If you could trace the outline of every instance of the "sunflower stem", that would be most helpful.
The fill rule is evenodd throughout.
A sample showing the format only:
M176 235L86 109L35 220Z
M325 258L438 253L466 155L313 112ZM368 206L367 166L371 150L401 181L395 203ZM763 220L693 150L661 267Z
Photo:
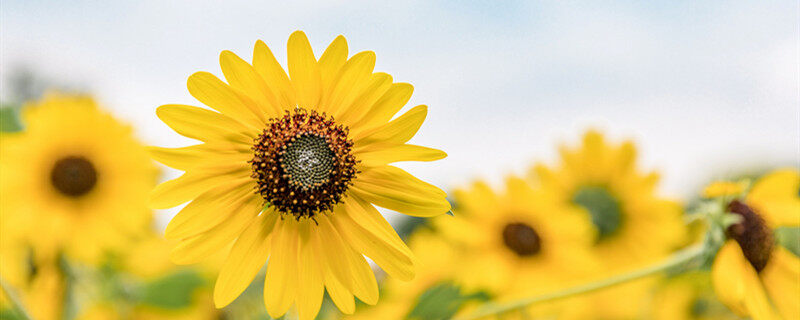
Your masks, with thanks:
M506 303L492 303L480 307L476 312L456 319L460 320L470 320L483 318L489 316L501 314L517 310L538 303L560 299L575 295L587 293L645 277L673 268L685 265L706 253L706 247L702 243L686 248L673 254L670 258L663 262L641 269L609 278L577 286L560 291L526 298Z
M28 320L32 319L27 311L23 306L18 297L15 290L9 285L6 282L1 276L0 278L0 286L2 289L2 291L7 298L11 305L13 311L19 315L23 319Z

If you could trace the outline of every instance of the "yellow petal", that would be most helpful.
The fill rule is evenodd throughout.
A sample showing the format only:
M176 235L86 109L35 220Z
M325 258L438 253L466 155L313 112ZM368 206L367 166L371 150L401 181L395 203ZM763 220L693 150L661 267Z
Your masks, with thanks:
M320 70L307 37L302 31L296 31L290 36L287 47L288 66L291 82L294 89L297 94L298 106L309 109L316 109L320 101L321 83Z
M181 265L192 264L205 260L209 256L223 249L236 239L247 226L251 225L254 219L263 208L263 200L255 197L235 210L236 213L209 231L182 240L172 251L170 255L170 260L174 263Z
M343 253L347 249L342 237L333 226L327 217L320 217L318 220L319 226L317 226L315 231L312 235L312 240L320 250L325 260L327 266L333 274L346 288L352 289L352 281L350 275L351 266Z
M348 52L348 47L345 37L339 34L332 42L323 53L319 60L319 65L321 76L323 95L323 102L330 95L335 78L338 73L347 60Z
M350 105L358 96L365 87L369 85L369 79L375 64L376 58L374 52L366 51L355 55L346 62L336 79L332 91L330 100L325 111L337 118L346 111L346 107Z
M383 166L366 171L362 173L351 188L357 195L363 199L382 207L400 212L408 215L424 217L434 216L445 213L451 209L450 203L446 199L446 194L440 189L416 178L401 169L390 166Z
M251 99L255 102L259 109L260 120L264 121L268 118L281 116L282 110L274 94L261 77L252 66L242 59L231 52L226 50L220 54L220 62L221 68L226 79L232 88L242 91Z
M256 196L253 191L256 186L252 178L247 177L222 183L217 187L203 193L182 209L173 218L166 227L165 236L168 239L180 239L195 235L206 231L214 227L226 219L232 214L231 207L236 207Z
M286 73L269 48L263 41L259 40L254 47L253 60L253 67L265 81L275 95L279 105L284 110L292 108L296 105L296 96L289 79Z
M156 209L164 209L173 207L189 201L195 198L202 193L224 182L241 178L248 177L250 168L235 163L233 164L222 164L200 168L187 172L175 179L164 182L154 188L150 195L149 202L150 207Z
M382 126L392 118L410 99L413 93L413 85L406 83L395 83L389 88L377 102L373 104L367 113L362 119L363 125L368 128Z
M292 219L284 219L277 222L272 241L272 252L268 264L264 292L264 301L269 315L273 318L278 318L285 314L295 300L297 292L298 278L297 270L298 256L298 237L297 222Z
M354 250L355 249L348 245L346 253L351 266L351 273L353 284L352 293L363 302L370 305L374 305L378 302L379 294L378 286L373 272L369 264L364 257L364 256Z
M738 315L743 317L748 315L747 310L744 304L744 297L746 294L745 284L742 278L744 275L742 264L747 262L743 261L744 257L737 243L729 239L719 251L716 256L712 268L712 278L714 289L719 300L725 304Z
M309 230L311 221L306 220L300 222L299 235L299 259L297 268L298 270L297 307L300 320L313 320L318 313L321 306L324 291L322 273L320 266L319 257L323 255L323 252L317 251L311 243L310 234L319 230Z
M265 124L263 115L253 101L243 95L239 94L222 81L212 74L207 72L196 72L190 76L187 82L187 86L191 95L204 104L240 122L258 130L260 130Z
M402 161L433 161L442 159L448 156L443 151L436 149L414 145L404 144L399 145L393 145L381 148L376 148L372 147L367 149L362 152L356 154L357 159L361 160L361 165L368 167L375 167ZM374 144L371 146L376 146L379 144Z
M271 235L279 214L274 209L270 208L253 221L251 225L244 230L234 244L220 271L214 289L214 300L216 308L221 308L229 304L244 291L265 263L269 254Z
M390 275L401 280L407 281L413 279L414 275L414 265L410 256L372 234L367 232L351 219L347 214L343 213L339 214L341 209L337 208L336 212L330 217L335 227L349 244L359 252L363 253L369 257Z
M199 165L206 165L214 163L227 162L241 162L245 163L253 158L253 156L249 148L242 144L222 143L205 143L186 147L177 148L147 147L149 153L153 159L169 167L181 170L186 171Z
M191 106L181 105L163 105L156 109L157 116L171 128L181 135L194 139L205 141L228 141L240 144L251 145L257 131L248 129L247 127L232 119L224 115L205 109Z
M421 105L415 107L396 119L388 123L373 130L361 133L354 133L354 144L356 151L373 143L388 143L401 144L405 143L413 137L419 129L426 118L427 112L427 106Z
M800 286L800 258L779 245L772 253L769 261L764 270L760 274L765 287L770 297L777 308L783 319L800 319Z
M355 195L352 195L344 201L345 210L341 211L349 215L353 221L357 223L366 231L371 233L385 242L391 245L396 249L407 254L408 256L412 256L411 251L400 238L392 227L374 206Z
M350 126L357 124L361 125L362 124L360 120L365 116L370 109L385 92L391 87L393 79L390 75L382 72L378 72L371 75L365 87L359 91L362 91L350 105L344 107L345 112L341 114L338 118L343 123Z
M789 169L782 169L771 172L758 180L747 197L747 203L753 205L757 210L765 219L771 227L790 226L795 227L800 225L800 196L797 194L800 189L800 172L796 169L793 168Z
M331 299L341 312L348 314L352 314L355 310L355 305L353 295L345 286L338 281L329 268L324 268L323 271L325 287Z
M712 279L718 298L740 316L749 316L756 320L766 320L779 319L772 306L760 281L758 274L746 259L739 246L734 240L728 240L719 251L712 267Z

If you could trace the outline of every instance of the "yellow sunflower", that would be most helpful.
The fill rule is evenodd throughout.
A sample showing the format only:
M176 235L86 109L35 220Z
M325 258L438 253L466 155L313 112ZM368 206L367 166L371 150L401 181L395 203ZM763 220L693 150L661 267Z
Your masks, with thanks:
M454 193L456 202L460 206L456 217L444 217L434 220L434 225L447 240L464 248L465 255L460 258L459 266L449 270L457 283L468 289L485 290L498 299L503 300L530 296L547 292L576 283L575 275L591 267L595 263L590 256L589 249L595 237L595 231L579 210L572 208L559 208L557 204L531 188L522 178L508 177L505 184L505 193L497 194L483 182L476 182L471 188L458 190Z
M269 258L264 293L264 302L271 317L280 317L295 303L301 319L313 319L320 307L324 288L342 312L353 313L354 296L371 305L378 300L378 288L369 265L362 254L367 255L389 274L400 279L413 279L414 269L410 251L372 204L413 216L435 216L450 210L444 191L388 164L400 161L433 161L447 156L441 151L405 143L414 136L426 117L428 107L421 105L392 120L393 116L410 100L412 85L394 82L389 74L373 71L376 55L368 50L349 57L345 37L338 36L320 57L316 58L304 33L297 31L288 40L288 76L263 41L256 42L252 65L228 51L221 52L220 62L227 84L208 72L197 72L188 79L188 91L199 101L217 111L185 105L166 105L158 108L157 115L177 133L204 143L178 149L152 148L153 157L166 165L186 172L181 177L161 184L152 193L150 202L154 208L169 208L191 201L171 221L166 230L167 238L182 239L171 255L176 263L194 263L234 242L215 284L214 300L218 308L227 305L242 292Z
M726 210L740 218L739 222L732 225L726 230L727 240L717 254L712 269L712 278L715 290L720 300L741 316L747 316L756 320L769 319L800 319L800 258L776 242L775 231L780 227L800 227L800 172L795 169L784 169L772 172L759 179L743 199L734 199L727 204ZM731 194L717 193L707 190L706 195L731 196ZM734 188L731 192L739 191Z
M603 271L586 275L590 278L602 278L622 273L659 260L683 243L685 235L681 206L658 195L655 190L658 179L657 173L642 174L638 171L636 165L636 148L630 140L618 145L609 144L599 132L590 130L583 137L583 144L578 148L565 147L560 148L561 164L555 168L539 164L532 170L531 177L548 197L567 207L574 208L583 212L584 220L589 221L594 228L593 251L602 262ZM645 279L614 287L588 295L595 305L587 311L591 313L575 317L580 318L634 318L641 316L642 306L639 302L618 303L621 297L643 297L652 281Z
M103 111L89 97L58 95L53 94L22 109L24 131L15 133L3 133L0 137L0 205L2 213L2 231L12 233L24 238L24 242L32 247L37 257L50 259L59 253L86 263L95 263L106 253L123 247L132 236L148 229L152 217L151 210L146 207L147 195L154 185L157 173L143 146L133 137L130 127L119 122Z
M695 271L671 277L659 285L654 295L652 303L652 319L657 320L731 320L740 319L732 313L715 297L711 283L710 273L702 271Z

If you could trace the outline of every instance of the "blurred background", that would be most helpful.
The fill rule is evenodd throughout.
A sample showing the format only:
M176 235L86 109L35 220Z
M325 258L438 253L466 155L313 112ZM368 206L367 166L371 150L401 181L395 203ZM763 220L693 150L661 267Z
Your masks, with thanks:
M14 104L39 95L46 86L91 93L118 117L133 124L147 145L184 146L191 142L173 132L155 116L155 108L166 103L198 104L186 91L186 78L195 71L209 71L220 76L218 53L227 48L249 61L255 41L262 38L285 64L285 43L292 30L305 30L318 56L337 34L346 36L353 52L372 49L378 56L376 70L391 73L396 81L411 82L416 88L409 107L422 103L430 106L429 118L413 143L444 149L450 156L442 162L400 165L422 178L448 189L480 177L498 183L506 173L523 173L532 162L553 160L558 142L577 142L584 127L602 128L613 139L632 138L637 142L644 167L661 171L664 191L672 197L689 198L708 180L754 169L800 164L799 28L800 14L798 1L666 1L597 3L593 1L549 2L513 1L407 1L378 4L371 1L217 2L207 1L4 1L0 5L0 94L3 103ZM163 180L177 176L178 171L166 171ZM171 214L158 216L164 225Z

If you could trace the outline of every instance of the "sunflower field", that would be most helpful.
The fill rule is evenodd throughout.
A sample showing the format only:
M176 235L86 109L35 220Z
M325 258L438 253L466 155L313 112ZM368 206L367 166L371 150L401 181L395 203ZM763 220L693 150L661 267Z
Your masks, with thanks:
M107 4L9 1L0 5L0 80L0 320L93 320L386 319L390 320L565 319L629 320L715 319L800 320L800 20L798 3L609 3L445 2L374 3L116 2Z

